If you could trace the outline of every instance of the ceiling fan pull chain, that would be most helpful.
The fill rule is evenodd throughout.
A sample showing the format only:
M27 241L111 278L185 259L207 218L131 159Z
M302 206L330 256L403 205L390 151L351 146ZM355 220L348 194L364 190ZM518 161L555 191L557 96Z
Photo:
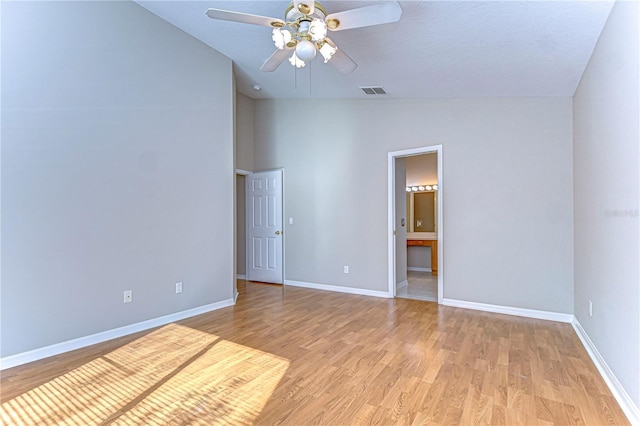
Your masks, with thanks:
M311 96L312 91L311 89L311 85L312 77L311 79L312 65L312 61L310 61L309 64L309 93Z

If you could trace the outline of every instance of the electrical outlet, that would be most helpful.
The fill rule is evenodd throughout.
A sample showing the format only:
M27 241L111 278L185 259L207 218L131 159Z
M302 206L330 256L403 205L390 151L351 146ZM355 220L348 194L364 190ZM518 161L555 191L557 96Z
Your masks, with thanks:
M344 266L344 273L347 274L349 273L349 266Z
M175 292L178 293L182 293L183 289L183 283L181 282L179 282L175 284Z
M132 302L132 290L126 290L128 291L124 291L123 301L124 303L128 303Z
M588 305L589 309L589 316L592 317L593 315L593 305L592 301L589 301Z

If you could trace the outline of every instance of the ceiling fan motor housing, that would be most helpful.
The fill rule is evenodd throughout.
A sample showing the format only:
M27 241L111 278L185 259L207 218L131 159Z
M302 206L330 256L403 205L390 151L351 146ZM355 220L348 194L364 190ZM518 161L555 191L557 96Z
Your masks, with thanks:
M306 17L310 20L314 18L320 19L324 21L326 14L326 10L317 0L314 4L314 8L313 13L309 14L310 8L304 3L300 4L297 10L293 2L289 5L285 11L285 21L291 26L295 25L297 27L300 19ZM306 13L302 13L299 9L306 10Z

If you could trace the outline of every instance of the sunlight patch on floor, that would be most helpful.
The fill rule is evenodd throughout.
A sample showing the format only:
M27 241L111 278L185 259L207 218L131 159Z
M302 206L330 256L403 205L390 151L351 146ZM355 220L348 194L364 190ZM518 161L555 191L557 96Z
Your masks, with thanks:
M258 416L289 366L288 360L248 347L220 339L216 336L176 324L169 324L111 352L2 404L0 415L3 424L28 425L41 424L89 425L110 422L117 425L216 424L250 423Z

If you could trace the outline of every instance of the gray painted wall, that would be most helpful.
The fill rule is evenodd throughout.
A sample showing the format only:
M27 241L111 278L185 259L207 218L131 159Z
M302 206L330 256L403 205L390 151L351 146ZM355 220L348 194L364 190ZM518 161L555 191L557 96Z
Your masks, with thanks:
M426 247L413 246L411 247L407 247L407 266L415 268L422 268L431 269L431 247Z
M236 168L248 171L254 171L254 137L253 114L253 100L238 92L236 95Z
M295 217L294 225L286 225L286 279L382 291L388 290L387 231L387 155L390 151L443 144L444 298L566 313L573 312L572 112L571 98L548 99L348 100L259 100L254 102L255 134L260 135L255 144L255 169L285 168L285 217ZM291 117L299 117L302 110L305 116L322 117L322 127L311 131L300 130L300 137L291 137ZM350 274L343 274L342 265L350 265Z
M238 92L236 95L235 115L236 131L236 168L247 171L254 171L254 149L253 100ZM237 261L236 272L239 275L246 275L246 234L245 211L245 178L239 175L236 179L236 230L237 234L236 243L236 257Z
M640 408L640 331L639 222L638 218L640 169L639 164L639 94L639 2L616 2L574 97L574 205L575 239L575 315L609 366L635 403ZM593 301L593 317L588 316L588 301Z
M231 298L233 285L233 166L233 91L231 61L131 2L2 2L2 294L1 307L2 357ZM133 290L133 303L123 305L123 290ZM184 282L184 293L175 295L176 281Z
M413 156L407 158L407 173L406 182L407 186L424 185L432 185L438 183L437 168L437 153L432 153L430 154L425 154Z

